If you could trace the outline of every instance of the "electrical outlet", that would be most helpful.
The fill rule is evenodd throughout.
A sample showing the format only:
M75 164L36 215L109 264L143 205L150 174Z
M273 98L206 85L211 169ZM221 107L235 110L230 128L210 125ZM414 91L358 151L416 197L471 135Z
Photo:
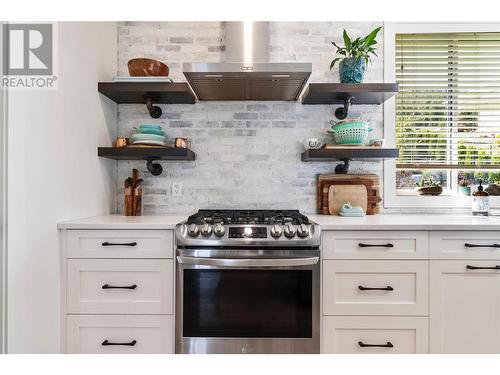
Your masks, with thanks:
M183 187L181 182L173 182L172 185L172 196L175 197L181 197L183 192Z

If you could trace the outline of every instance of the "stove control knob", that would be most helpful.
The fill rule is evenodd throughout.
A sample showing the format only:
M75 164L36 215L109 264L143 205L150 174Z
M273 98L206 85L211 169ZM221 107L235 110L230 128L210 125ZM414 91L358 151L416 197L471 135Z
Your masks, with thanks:
M193 224L189 225L187 232L188 231L189 236L194 237L198 236L199 232L199 229L197 225L195 224Z
M296 233L296 229L295 228L292 224L288 223L285 226L284 233L287 238L292 238L294 237Z
M214 233L217 237L221 237L224 236L225 232L225 228L224 227L221 223L216 223L214 227Z
M308 236L310 232L309 229L309 228L306 224L302 224L298 227L297 231L297 235L302 238L304 238Z
M272 237L277 238L281 237L281 236L283 232L282 228L278 225L276 224L271 228L270 233Z
M210 224L205 223L201 228L200 231L203 236L210 236L212 232L212 228Z

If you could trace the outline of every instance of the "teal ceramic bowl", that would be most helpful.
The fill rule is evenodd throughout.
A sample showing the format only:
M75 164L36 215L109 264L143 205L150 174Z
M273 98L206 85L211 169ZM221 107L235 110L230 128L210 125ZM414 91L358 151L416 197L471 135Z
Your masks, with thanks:
M138 127L141 129L149 129L162 130L162 126L160 125L144 124L142 124Z
M151 128L135 128L136 133L141 134L152 134L162 136L166 135L164 134L166 133L162 130L159 130Z
M157 135L152 134L134 134L129 137L133 140L131 141L157 141L164 142L166 137Z

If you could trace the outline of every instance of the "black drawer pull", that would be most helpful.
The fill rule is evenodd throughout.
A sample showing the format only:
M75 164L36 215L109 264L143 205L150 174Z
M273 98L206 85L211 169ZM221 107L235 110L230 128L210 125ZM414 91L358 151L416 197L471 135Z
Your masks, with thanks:
M137 242L123 243L118 243L104 242L103 241L102 246L129 246L134 247L132 246L137 246Z
M497 265L489 267L484 267L468 265L465 267L470 270L500 270L500 265Z
M393 287L389 286L385 287L365 287L360 285L359 287L358 285L358 289L362 291L378 290L387 291L392 291L394 290Z
M137 285L135 284L128 286L112 286L108 284L106 284L102 286L102 289L128 289L133 290L137 288Z
M361 347L381 347L392 348L395 346L390 342L385 343L387 344L366 344L361 341L359 341L358 344Z
M392 248L395 246L391 243L383 244L371 244L359 243L358 246L361 247L383 247Z
M470 248L500 248L500 244L490 244L492 245L477 244L465 243L464 246Z
M101 345L104 346L135 346L137 342L136 340L133 340L130 342L121 343L117 342L118 343L112 342L107 341L109 340L104 340Z

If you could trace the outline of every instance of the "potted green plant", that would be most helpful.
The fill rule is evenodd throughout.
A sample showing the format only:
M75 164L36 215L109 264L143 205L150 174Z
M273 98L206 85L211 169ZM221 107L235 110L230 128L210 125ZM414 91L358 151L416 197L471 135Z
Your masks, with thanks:
M364 74L366 70L368 63L371 62L371 55L377 56L375 45L377 44L376 37L381 28L380 26L372 31L365 37L352 40L345 29L343 32L344 47L338 46L335 42L331 42L337 49L335 58L331 61L330 70L332 70L336 63L340 60L339 67L340 83L362 83L364 78Z
M423 196L427 195L436 196L442 194L443 190L442 186L440 186L439 181L436 181L432 175L423 175L421 179L417 184L420 188L418 189L418 193Z
M466 196L470 196L471 194L471 190L470 183L468 179L463 179L459 181L459 193L462 195Z

